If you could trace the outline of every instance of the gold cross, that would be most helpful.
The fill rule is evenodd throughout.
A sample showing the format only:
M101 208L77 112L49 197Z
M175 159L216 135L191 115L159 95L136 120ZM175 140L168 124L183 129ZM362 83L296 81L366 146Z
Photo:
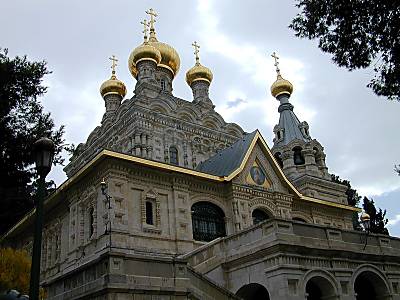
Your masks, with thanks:
M115 76L115 68L117 65L117 63L115 63L119 60L114 56L116 55L112 55L112 57L108 58L112 61L112 65L111 67L113 76L114 74Z
M144 40L147 41L147 36L149 24L148 24L146 19L145 19L141 22L140 22L143 26L144 24L144 31L143 29L144 36Z
M196 41L195 40L192 44L192 45L194 48L195 49L194 52L196 59L196 63L199 63L199 50L200 46L198 45Z
M154 31L154 23L156 22L155 17L157 17L157 13L151 8L147 11L146 12L145 10L146 14L150 15L150 31Z
M279 57L277 56L275 52L274 51L272 55L271 55L274 59L275 62L274 65L276 68L277 75L280 75L279 63L278 61Z

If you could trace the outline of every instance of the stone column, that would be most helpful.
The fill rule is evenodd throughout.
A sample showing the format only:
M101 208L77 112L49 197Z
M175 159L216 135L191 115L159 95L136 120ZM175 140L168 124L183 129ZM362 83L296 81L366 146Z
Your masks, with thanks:
M291 149L286 149L282 151L283 169L283 171L286 176L290 178L293 178L297 173L296 167L294 163L293 152Z
M302 150L302 153L305 159L306 172L309 173L311 173L317 175L318 171L318 167L317 167L315 159L314 150L311 148L306 148Z

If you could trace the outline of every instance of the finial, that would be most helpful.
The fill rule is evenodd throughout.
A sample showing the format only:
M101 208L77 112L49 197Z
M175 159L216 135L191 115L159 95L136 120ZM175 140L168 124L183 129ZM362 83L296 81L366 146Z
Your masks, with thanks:
M111 68L112 70L112 77L115 77L115 68L117 65L117 63L116 63L118 60L115 55L111 55L113 56L109 58L112 62Z
M277 75L278 77L281 76L279 67L279 63L278 61L279 57L277 56L275 52L274 51L272 55L270 55L274 58L275 62L274 65L276 68Z
M145 18L144 20L140 22L144 27L144 30L142 31L144 34L144 42L146 43L148 40L148 36L147 36L149 24Z
M156 12L151 8L147 11L144 12L150 16L150 23L149 21L150 29L150 38L155 38L155 32L154 23L156 22L155 17L157 17L158 16Z
M194 48L194 52L196 60L196 65L199 64L199 50L200 46L197 43L197 41L194 41L192 44L192 45Z

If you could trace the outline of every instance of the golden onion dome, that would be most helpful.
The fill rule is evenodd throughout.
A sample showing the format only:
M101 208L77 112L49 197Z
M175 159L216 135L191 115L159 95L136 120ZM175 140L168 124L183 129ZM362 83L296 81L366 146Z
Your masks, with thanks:
M105 95L110 94L117 94L124 98L127 92L126 86L125 85L122 81L118 80L113 71L113 73L110 79L105 81L103 83L100 88L100 93L103 99Z
M128 62L129 69L132 75L136 78L138 72L136 66L138 62L146 60L152 61L154 62L158 65L161 61L161 54L159 50L147 42L144 42L143 44L134 49L130 55Z
M292 94L293 90L293 86L289 81L285 79L278 73L277 80L272 84L271 89L271 93L275 98L280 95L283 94L288 94L289 96Z
M165 68L169 70L173 73L174 77L178 72L180 67L180 59L178 54L176 50L171 46L165 43L159 42L155 37L151 37L149 40L149 44L159 50L159 51L161 55L161 60L158 66L161 67Z
M186 74L186 81L190 87L192 83L196 81L205 81L209 83L211 83L212 79L213 79L213 75L210 69L202 65L198 62L196 62L195 66L188 70Z

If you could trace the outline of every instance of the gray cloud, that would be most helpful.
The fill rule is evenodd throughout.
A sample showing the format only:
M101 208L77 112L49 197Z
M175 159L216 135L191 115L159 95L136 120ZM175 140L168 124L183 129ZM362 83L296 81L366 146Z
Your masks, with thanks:
M227 106L228 108L232 108L236 107L241 104L244 103L248 102L240 98L236 98L235 100L229 101L227 102Z

